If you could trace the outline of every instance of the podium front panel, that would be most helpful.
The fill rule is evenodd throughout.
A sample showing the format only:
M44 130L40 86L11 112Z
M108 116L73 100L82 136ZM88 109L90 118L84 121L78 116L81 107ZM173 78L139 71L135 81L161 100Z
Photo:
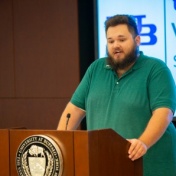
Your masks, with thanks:
M19 147L23 141L31 136L40 135L44 135L54 140L60 149L63 157L63 171L62 176L74 176L74 159L73 136L73 132L71 132L67 131L67 132L47 130L10 130L10 166L11 166L10 170L10 174L13 176L18 176L17 167L16 168L17 160L17 152L19 149Z
M0 176L9 176L9 130L5 129L1 129L0 132Z
M62 155L63 161L63 171L61 175L53 174L59 176L98 176L117 175L122 176L126 175L135 176L142 176L142 158L135 161L131 161L128 157L128 150L130 143L114 131L110 129L102 129L104 130L84 131L72 131L38 130L12 130L4 132L2 136L4 136L4 146L7 146L6 150L1 148L0 149L4 150L8 156L10 156L9 163L10 163L10 168L9 175L14 176L18 176L19 171L20 173L21 166L19 162L24 162L22 166L27 167L26 172L39 172L32 167L34 167L39 164L41 166L39 161L46 157L48 161L54 161L48 157L47 151L38 144L35 146L36 143L31 140L32 138L36 138L36 136L43 136L47 137L51 139L56 143L60 150ZM48 173L48 163L44 172ZM29 142L33 143L29 147L26 147ZM22 152L25 147L28 150L24 152ZM8 160L6 160L6 164L8 169ZM38 161L31 164L33 160ZM43 137L41 137L41 141L43 142ZM8 148L10 152L10 155L8 154ZM10 144L7 143L9 138ZM17 159L22 157L22 160ZM0 174L0 175L7 176L4 174ZM32 155L35 158L31 158ZM41 173L38 175L42 175ZM38 137L37 140L38 143Z

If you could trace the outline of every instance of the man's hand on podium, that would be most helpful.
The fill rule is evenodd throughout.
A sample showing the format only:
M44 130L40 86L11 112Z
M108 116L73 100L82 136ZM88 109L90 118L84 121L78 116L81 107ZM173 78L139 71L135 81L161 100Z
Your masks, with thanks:
M141 140L137 139L127 139L131 144L129 150L128 149L129 158L133 161L143 156L147 151L147 147Z

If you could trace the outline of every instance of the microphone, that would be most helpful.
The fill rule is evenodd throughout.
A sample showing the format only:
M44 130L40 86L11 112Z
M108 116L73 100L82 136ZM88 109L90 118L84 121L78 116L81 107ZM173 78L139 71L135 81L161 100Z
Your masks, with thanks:
M68 123L71 116L71 114L69 112L66 117L67 118L65 130L67 130Z

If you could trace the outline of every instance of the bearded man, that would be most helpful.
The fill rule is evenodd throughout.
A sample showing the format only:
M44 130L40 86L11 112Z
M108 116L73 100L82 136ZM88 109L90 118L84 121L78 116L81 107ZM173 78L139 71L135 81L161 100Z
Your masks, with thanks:
M131 143L128 152L129 158L133 161L143 156L143 160L144 176L176 176L176 131L172 121L176 106L176 90L174 80L170 71L164 62L159 59L147 56L139 51L140 39L135 21L133 17L128 15L116 15L107 19L105 23L105 29L107 41L107 57L95 60L90 66L66 107L60 119L58 126L58 130L65 130L66 116L70 112L71 116L68 126L68 130L75 130L86 115L87 130L93 130L111 128Z

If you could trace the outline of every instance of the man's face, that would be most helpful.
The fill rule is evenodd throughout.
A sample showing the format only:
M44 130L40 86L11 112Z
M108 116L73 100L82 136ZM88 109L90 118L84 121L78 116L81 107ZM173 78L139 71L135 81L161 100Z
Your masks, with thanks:
M107 46L109 59L110 59L112 64L114 64L114 67L118 69L123 69L127 67L131 64L134 63L137 57L137 47L140 43L140 38L138 35L135 39L133 36L129 31L126 25L125 24L121 24L114 27L110 27L108 28L106 38L107 36Z

